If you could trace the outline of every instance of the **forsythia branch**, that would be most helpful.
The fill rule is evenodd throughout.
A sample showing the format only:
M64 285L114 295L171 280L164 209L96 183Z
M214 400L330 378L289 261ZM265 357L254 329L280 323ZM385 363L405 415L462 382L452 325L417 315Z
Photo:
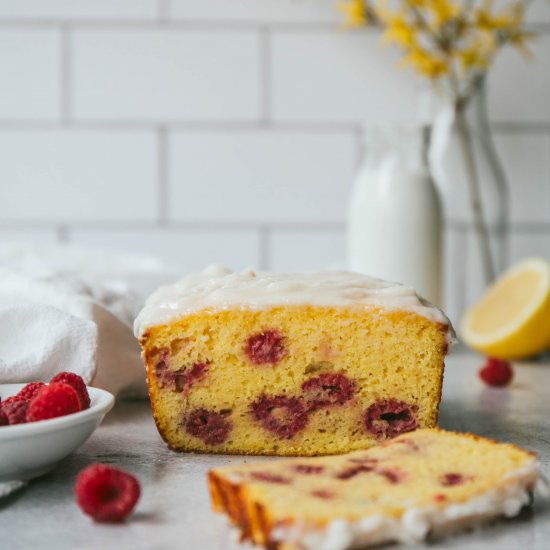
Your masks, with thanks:
M492 0L406 0L391 2L387 0L344 0L339 3L339 10L344 14L347 27L376 26L383 30L382 42L396 44L404 52L402 65L411 66L420 74L434 80L447 77L452 73L457 75L461 94L470 89L470 82L488 71L501 48L509 43L525 55L530 55L527 43L535 37L525 29L524 16L530 0L510 0L503 8L496 9Z

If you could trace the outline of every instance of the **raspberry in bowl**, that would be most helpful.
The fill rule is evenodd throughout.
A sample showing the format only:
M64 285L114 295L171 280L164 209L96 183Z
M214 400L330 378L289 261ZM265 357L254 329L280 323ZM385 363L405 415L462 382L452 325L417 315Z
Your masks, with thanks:
M93 432L105 415L114 406L114 396L108 392L97 388L84 387L89 398L89 407L81 386L70 377L63 377L46 384L39 382L28 384L0 384L0 481L28 480L46 473L54 468L56 464L83 444Z

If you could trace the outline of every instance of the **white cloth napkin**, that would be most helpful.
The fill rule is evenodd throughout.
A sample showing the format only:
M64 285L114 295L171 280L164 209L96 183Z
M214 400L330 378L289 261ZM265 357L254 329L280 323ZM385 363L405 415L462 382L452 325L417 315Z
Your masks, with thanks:
M137 256L96 249L62 246L0 245L0 383L20 383L34 381L49 381L57 372L71 371L80 375L87 384L102 388L120 396L146 396L145 374L140 355L140 347L132 332L133 321L146 297L154 288L174 277L175 273L155 258ZM24 486L26 482L14 481L0 483L0 499Z
M47 381L59 371L71 371L79 373L87 384L91 383L96 371L96 354L98 339L97 325L92 321L75 316L52 306L33 303L26 304L14 303L0 307L0 332L3 336L0 345L0 379L2 383L15 383L39 380ZM6 276L0 270L0 288Z
M58 371L72 371L82 376L86 383L105 389L117 395L130 396L146 396L145 374L140 355L140 347L132 332L132 323L147 294L174 275L156 259L91 249L57 246L44 247L13 245L2 245L0 249L0 368L0 383L28 382L38 380L47 381Z

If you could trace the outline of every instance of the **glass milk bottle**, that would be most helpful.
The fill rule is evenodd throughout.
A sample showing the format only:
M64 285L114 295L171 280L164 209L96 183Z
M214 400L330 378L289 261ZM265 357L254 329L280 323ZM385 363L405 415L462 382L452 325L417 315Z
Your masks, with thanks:
M441 204L427 166L427 153L430 131L421 128L411 129L396 128L390 131L371 133L367 140L367 156L355 179L348 211L348 267L353 271L413 286L422 297L437 305L441 305L442 243L442 225Z

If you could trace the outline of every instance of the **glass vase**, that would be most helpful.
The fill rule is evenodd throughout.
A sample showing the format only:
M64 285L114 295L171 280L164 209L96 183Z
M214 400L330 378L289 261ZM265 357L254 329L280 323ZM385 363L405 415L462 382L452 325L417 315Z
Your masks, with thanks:
M476 80L467 101L445 101L435 122L430 153L430 164L442 197L445 223L445 305L451 318L457 321L466 307L479 298L485 288L508 266L509 200L509 190L506 176L494 145L487 112L486 85L485 79L481 77Z

